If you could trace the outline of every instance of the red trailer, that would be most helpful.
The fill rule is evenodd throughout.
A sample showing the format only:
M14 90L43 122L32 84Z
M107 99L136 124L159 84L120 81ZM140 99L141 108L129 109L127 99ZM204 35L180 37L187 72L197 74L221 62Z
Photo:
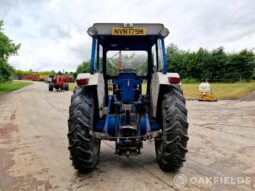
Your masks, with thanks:
M39 81L39 75L37 74L28 74L26 77L27 80L38 81Z

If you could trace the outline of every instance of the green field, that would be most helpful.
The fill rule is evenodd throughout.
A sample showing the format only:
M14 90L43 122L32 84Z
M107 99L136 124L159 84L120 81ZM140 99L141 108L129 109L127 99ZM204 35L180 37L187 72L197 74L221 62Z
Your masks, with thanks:
M14 82L9 82L2 84L0 84L0 95L5 93L17 90L24 87L32 84L32 82L20 81L12 81Z
M237 99L246 95L253 91L255 91L255 81L251 81L253 82L249 82L229 83L211 83L212 91L216 98L221 100L224 99ZM195 99L199 98L200 94L198 90L199 83L186 83L188 84L183 84L182 86L186 99ZM75 83L70 83L70 91L74 91L73 90L75 86ZM146 91L146 84L143 84L142 88L142 92L145 93Z

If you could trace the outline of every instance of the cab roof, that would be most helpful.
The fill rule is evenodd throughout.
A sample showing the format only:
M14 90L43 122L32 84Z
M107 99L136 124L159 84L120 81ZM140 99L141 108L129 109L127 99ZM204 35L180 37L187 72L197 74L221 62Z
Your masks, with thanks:
M148 50L152 45L156 43L158 39L166 37L169 33L168 29L164 27L164 25L160 23L96 23L88 29L88 34L93 37L97 38L100 44L107 50ZM138 30L138 34L137 32L133 30ZM117 29L117 34L116 32Z
M147 35L155 35L160 36L163 29L168 31L169 30L165 28L163 24L159 23L94 23L92 27L96 29L97 33L97 35L112 35L112 29L115 28L146 28Z

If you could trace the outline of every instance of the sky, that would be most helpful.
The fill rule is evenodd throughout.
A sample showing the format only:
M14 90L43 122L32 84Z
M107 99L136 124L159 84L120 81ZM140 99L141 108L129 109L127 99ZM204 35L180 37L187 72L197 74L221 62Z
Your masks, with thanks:
M210 49L214 49L223 46L227 52L236 52L246 48L250 49L255 47L255 0L148 0L45 0L0 0L0 20L4 20L4 32L16 43L22 43L21 48L19 51L19 55L10 57L9 63L17 69L39 71L56 70L75 71L77 66L83 61L90 59L91 39L87 34L87 28L91 26L96 22L145 23L151 22L162 23L169 29L170 34L166 39L166 45L172 43L177 44L179 48L187 50L196 50L200 47Z

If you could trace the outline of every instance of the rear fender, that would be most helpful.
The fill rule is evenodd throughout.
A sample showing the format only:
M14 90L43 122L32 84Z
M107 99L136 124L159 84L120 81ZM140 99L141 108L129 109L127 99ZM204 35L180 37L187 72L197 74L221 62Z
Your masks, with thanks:
M105 84L104 80L103 75L102 73L96 73L92 74L88 73L82 73L78 74L76 81L84 79L88 79L88 81L86 85L81 85L79 86L94 87L96 88L96 94L98 95L95 95L97 98L98 107L99 111L102 110L103 106L104 102L103 104L105 93ZM99 112L100 117L102 117L102 112Z
M168 73L164 74L160 72L159 72L152 74L151 86L150 90L151 100L151 113L154 119L157 115L157 111L159 110L160 104L157 103L159 103L160 95L162 94L160 90L161 90L163 86L170 85L171 85L169 78L172 77L176 78L180 78L179 74L177 73ZM181 85L181 82L173 84L174 85Z

